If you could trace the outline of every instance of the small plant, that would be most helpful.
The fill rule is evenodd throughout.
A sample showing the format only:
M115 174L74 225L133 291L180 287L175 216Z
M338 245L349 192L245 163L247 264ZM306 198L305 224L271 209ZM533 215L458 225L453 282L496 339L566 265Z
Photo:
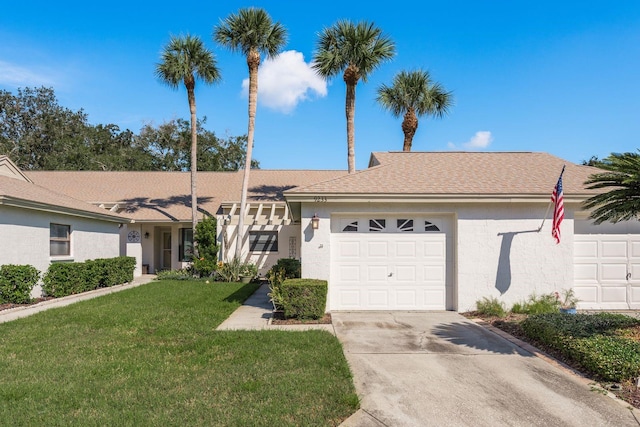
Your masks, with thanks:
M218 268L216 272L221 281L230 282L238 282L244 265L244 263L238 258L235 257L227 262L218 262Z
M192 273L187 269L183 269L179 270L162 270L157 272L156 280L189 280L193 278Z
M281 286L285 279L285 274L284 270L280 269L274 270L273 268L268 271L267 276L269 283L269 287L270 291L267 295L270 297L275 310L284 310L285 299L282 291Z
M506 316L506 311L503 303L494 297L490 298L484 296L483 299L476 302L477 310L478 314L485 316L503 317Z
M301 264L298 259L290 258L280 258L270 269L274 271L282 270L284 275L285 279L296 278L301 278Z
M553 313L558 312L558 304L554 294L544 294L537 296L534 292L529 298L525 306L525 313L531 315L549 313Z
M558 305L563 309L569 309L576 308L577 304L579 300L575 295L575 291L571 288L567 290L562 290L560 294L557 290L554 294Z
M251 262L246 262L242 264L240 271L240 276L249 277L253 278L257 276L258 270L256 264L255 264Z

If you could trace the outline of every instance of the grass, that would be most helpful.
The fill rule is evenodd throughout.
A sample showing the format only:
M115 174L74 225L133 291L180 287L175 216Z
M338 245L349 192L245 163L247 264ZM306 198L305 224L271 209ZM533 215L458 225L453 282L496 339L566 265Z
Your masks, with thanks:
M281 331L215 331L216 327L257 288L252 284L205 284L201 281L167 281L152 283L0 325L0 420L11 420L11 425L154 426L188 425L198 426L337 425L356 410L358 404L349 369L337 338L324 331L291 332Z

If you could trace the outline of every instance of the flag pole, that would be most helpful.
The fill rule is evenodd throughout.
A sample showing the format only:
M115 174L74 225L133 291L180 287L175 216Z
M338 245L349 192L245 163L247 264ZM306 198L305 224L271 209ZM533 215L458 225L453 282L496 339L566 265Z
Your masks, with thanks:
M546 211L541 224L537 231L539 232L541 231L543 227L549 212L552 202L552 200L550 200L547 207ZM565 170L566 165L563 165L563 167L561 171L561 173L558 179L560 179L562 176ZM557 183L556 181L556 185L557 187Z

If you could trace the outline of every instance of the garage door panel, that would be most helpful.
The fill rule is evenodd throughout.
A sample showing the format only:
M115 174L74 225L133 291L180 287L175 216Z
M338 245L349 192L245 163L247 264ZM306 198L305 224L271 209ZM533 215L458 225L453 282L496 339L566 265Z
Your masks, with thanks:
M368 257L379 258L385 258L389 257L389 242L383 241L372 241L367 243L367 253Z
M440 289L428 289L424 291L425 305L428 310L442 310L445 305L445 301L446 295L444 291Z
M398 309L402 310L404 309L409 310L414 308L419 305L417 299L417 291L414 289L406 289L400 288L395 292L396 298L396 307L393 309Z
M368 281L372 284L380 283L385 285L387 282L388 274L388 270L387 266L369 265L364 266L367 272L366 276Z
M575 288L575 295L581 303L599 303L598 296L599 290L599 286L583 286Z
M337 298L339 306L356 308L361 306L361 293L359 289L341 289L337 291Z
M417 279L417 266L413 265L396 265L396 281L401 282L415 282Z
M603 286L601 289L601 303L622 303L626 302L626 286Z
M601 241L601 257L606 259L607 258L624 258L626 259L628 255L627 248L628 245L626 241Z
M405 257L414 258L418 255L417 252L416 242L410 241L402 241L400 242L396 242L396 257Z
M352 258L359 259L361 255L361 246L360 242L356 241L341 241L338 245L338 251L341 258Z
M424 242L424 256L427 258L433 258L444 259L446 256L446 251L445 244L444 240L441 241Z
M574 264L574 279L582 281L589 281L598 282L598 264L594 263L588 264Z
M598 255L598 242L594 240L588 241L580 241L575 243L574 248L574 257L579 258L596 258Z
M444 283L446 278L446 265L428 265L424 267L424 282L433 285L439 285Z
M389 306L389 292L385 290L372 290L367 292L368 302L367 306L371 309L384 309Z
M343 265L336 266L339 270L339 275L341 279L341 282L347 282L345 283L354 282L361 282L360 268L360 264L352 265Z
M636 264L637 263L634 263L630 265L630 271L631 275L630 279L635 281L640 280L640 263Z
M630 244L630 257L633 258L640 258L640 241L632 241Z
M627 263L602 263L600 271L600 278L602 282L609 281L626 281L627 269Z
M630 303L634 305L630 308L638 309L640 304L640 286L630 286L630 290L629 294L630 298Z

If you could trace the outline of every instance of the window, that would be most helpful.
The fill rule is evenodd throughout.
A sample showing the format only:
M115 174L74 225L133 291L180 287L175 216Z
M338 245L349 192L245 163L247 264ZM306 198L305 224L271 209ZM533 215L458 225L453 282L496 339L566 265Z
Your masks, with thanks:
M372 232L381 232L385 230L386 224L386 220L384 219L370 219L369 222L369 231Z
M50 223L50 256L70 256L70 226L68 225Z
M397 227L398 231L403 232L413 232L413 219L397 219Z
M429 221L425 221L425 231L428 232L440 231L438 227L430 222Z
M357 232L358 230L358 221L353 221L344 227L342 231L345 232Z
M251 252L278 252L278 231L249 231L249 244Z
M192 261L193 257L193 230L190 228L180 228L179 258L181 262L188 262Z

